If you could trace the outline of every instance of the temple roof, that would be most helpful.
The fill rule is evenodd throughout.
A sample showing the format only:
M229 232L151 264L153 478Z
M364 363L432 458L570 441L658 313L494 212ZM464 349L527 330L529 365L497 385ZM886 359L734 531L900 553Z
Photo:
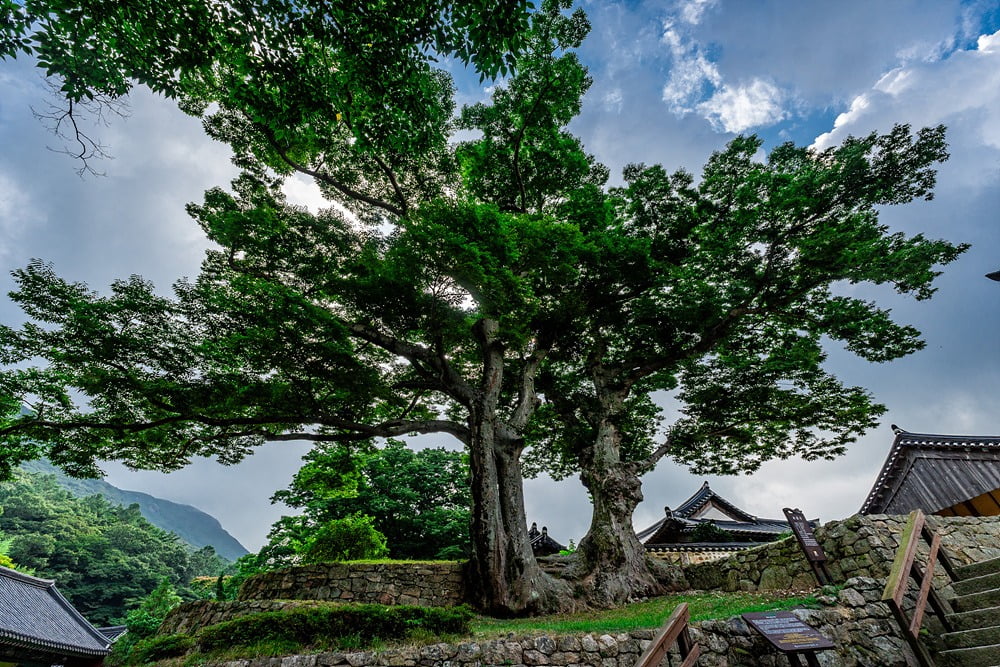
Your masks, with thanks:
M712 490L706 480L699 490L675 509L665 508L665 517L637 534L638 539L649 547L674 541L678 532L688 533L694 530L698 525L709 522L735 536L759 540L766 540L791 529L788 522L782 519L764 519L756 517L739 508Z
M905 514L915 509L931 514L1000 488L1000 436L964 436L909 433L892 424L895 437L892 447L872 488L860 511L861 514Z
M29 576L0 566L0 645L33 652L39 652L72 657L99 657L109 654L110 641L87 621L56 589L54 581Z
M543 527L541 531L538 530L537 523L532 523L528 533L530 544L533 552L535 556L543 556L555 554L566 549L566 547L558 543L548 535L547 527Z

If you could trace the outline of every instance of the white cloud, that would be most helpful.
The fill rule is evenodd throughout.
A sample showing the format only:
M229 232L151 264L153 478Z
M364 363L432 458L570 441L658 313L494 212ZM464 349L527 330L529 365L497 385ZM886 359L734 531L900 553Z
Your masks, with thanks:
M849 109L836 118L833 130L817 137L813 146L820 149L839 143L849 134L863 134L877 129L885 130L895 122L906 122L916 126L927 126L942 123L953 127L948 139L953 146L964 143L981 144L1000 150L1000 35L1000 31L993 34L980 36L975 49L955 52L946 59L938 62L918 63L892 70L879 79L871 89L853 100Z
M624 101L624 97L621 88L614 88L606 93L603 97L603 101L604 107L607 111L611 111L616 113L620 113L623 107Z
M692 24L699 24L705 12L718 4L718 0L687 0L679 3L677 12L680 18L687 23Z
M739 133L751 128L771 125L786 118L788 114L783 107L786 97L785 93L772 83L756 78L748 84L734 87L725 85L715 92L710 99L698 105L697 109L717 129L733 133Z
M752 128L770 125L789 116L783 105L788 97L776 84L754 76L747 84L734 85L726 84L717 65L708 57L706 48L693 37L691 27L699 23L705 11L716 3L711 0L697 0L678 5L677 15L664 21L661 42L669 51L672 61L669 78L663 88L662 98L673 115L681 117L696 111L718 131L737 133Z

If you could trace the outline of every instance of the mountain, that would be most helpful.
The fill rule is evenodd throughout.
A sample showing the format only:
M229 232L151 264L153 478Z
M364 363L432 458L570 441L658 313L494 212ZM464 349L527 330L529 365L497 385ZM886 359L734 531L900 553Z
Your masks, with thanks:
M228 533L214 517L192 506L161 499L145 493L120 489L102 480L71 478L47 461L41 460L22 464L21 468L28 472L55 475L60 485L75 496L82 497L93 495L101 495L111 503L126 506L137 503L141 513L149 522L166 531L175 533L184 541L196 548L212 545L219 556L232 561L248 553L247 549Z

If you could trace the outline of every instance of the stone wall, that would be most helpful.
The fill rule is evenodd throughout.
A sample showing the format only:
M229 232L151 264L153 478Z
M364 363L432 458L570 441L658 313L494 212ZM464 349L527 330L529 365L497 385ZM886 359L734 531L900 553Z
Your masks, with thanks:
M790 538L739 552L724 560L685 566L685 577L693 589L743 591L812 588L816 586L815 578L795 538ZM906 517L881 515L863 516L857 515L841 521L828 522L814 532L829 559L828 568L835 582L859 576L884 579L889 574ZM933 516L928 518L929 525L941 535L943 547L958 565L1000 556L1000 517L943 517ZM943 571L937 573L943 578Z
M411 667L553 666L632 667L655 634L654 629L624 633L553 636L510 636L500 639L348 653L325 653L222 663L219 667ZM874 579L854 578L837 595L820 598L822 608L797 610L793 613L836 643L837 649L818 653L819 663L825 667L903 667L916 664L891 617L889 609L879 600L883 583ZM692 623L691 637L700 644L702 651L698 664L702 667L727 667L739 665L759 665L765 667L786 667L789 659L778 654L739 618ZM679 664L675 657L665 660L662 665Z
M327 603L313 600L273 600L227 601L200 600L183 603L169 612L158 630L159 635L176 634L194 635L201 628L255 613L279 611L295 608L313 606Z
M333 600L393 605L454 606L464 601L464 589L462 575L463 564L455 562L407 562L363 563L354 562L303 566L259 574L245 581L237 598L242 601L259 600Z

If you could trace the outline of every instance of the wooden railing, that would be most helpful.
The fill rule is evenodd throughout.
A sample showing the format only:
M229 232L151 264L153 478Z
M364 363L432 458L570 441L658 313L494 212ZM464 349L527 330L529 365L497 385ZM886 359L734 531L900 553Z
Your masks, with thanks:
M697 664L697 660L700 654L700 648L698 644L692 642L688 627L690 612L686 603L680 603L640 657L635 667L657 667L675 643L677 642L682 660L680 667L691 667Z
M946 604L937 594L932 585L935 566L939 560L952 581L956 580L955 569L947 554L940 549L941 537L930 529L922 511L914 510L909 516L900 538L900 543L882 598L890 607L902 630L905 638L923 667L935 667L927 649L918 641L926 606L929 602L947 632L953 630L947 616L950 611ZM911 577L919 587L912 619L908 617L903 604ZM925 570L916 559L919 543L922 538L930 547Z

